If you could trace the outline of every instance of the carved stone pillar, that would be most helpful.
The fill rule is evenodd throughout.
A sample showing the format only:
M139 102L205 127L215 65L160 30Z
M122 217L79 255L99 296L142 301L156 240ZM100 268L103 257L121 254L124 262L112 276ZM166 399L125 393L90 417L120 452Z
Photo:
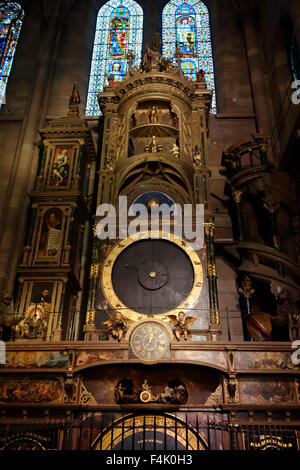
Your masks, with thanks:
M263 198L263 206L267 211L269 213L271 230L272 244L274 248L276 251L280 251L280 245L278 233L278 226L277 221L276 212L280 206L280 204L269 199L265 198L264 200ZM284 271L283 266L281 262L278 262L278 272L283 278L284 274Z
M234 190L233 188L232 192L232 196L234 205L235 216L236 220L236 226L234 227L235 235L236 239L239 241L243 241L244 237L243 232L242 222L241 211L241 202L243 194L243 190Z
M265 134L270 134L272 129L272 124L269 109L268 92L265 80L263 59L256 28L257 22L256 18L257 12L255 0L243 0L240 4L239 11L243 26L244 32L246 50L248 61L251 85L258 132Z

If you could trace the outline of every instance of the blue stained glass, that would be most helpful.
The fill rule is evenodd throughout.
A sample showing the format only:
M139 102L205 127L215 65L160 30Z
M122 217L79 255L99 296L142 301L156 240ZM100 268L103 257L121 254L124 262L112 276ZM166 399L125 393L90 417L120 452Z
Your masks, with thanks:
M198 0L191 0L188 2L182 2L182 0L172 0L164 7L162 20L163 26L163 54L166 58L176 60L174 57L177 47L180 49L183 55L181 67L185 75L191 79L196 81L196 72L202 68L206 73L205 77L208 88L213 91L213 98L211 112L217 113L212 48L211 44L209 14L208 10L204 3Z
M8 79L10 73L17 44L21 29L24 16L23 10L18 3L8 2L0 2L0 107L4 103L6 87Z
M143 9L133 0L110 0L100 9L98 14L91 68L86 114L92 116L100 115L100 111L97 98L97 94L103 90L104 86L108 84L107 77L114 74L114 82L122 81L127 74L128 66L127 55L131 49L135 56L133 66L140 64L142 51L143 19Z

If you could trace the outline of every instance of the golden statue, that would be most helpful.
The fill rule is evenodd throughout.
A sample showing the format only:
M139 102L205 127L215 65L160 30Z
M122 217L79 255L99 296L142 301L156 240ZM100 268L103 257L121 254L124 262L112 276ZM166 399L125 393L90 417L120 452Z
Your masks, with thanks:
M170 321L175 325L175 329L174 333L175 337L178 341L180 341L182 336L186 341L188 338L191 334L188 330L189 325L192 325L197 318L195 317L186 317L185 319L185 313L181 311L181 312L178 313L178 318L174 315L168 315Z
M124 335L127 330L127 323L120 312L116 312L116 313L113 319L107 321L103 323L108 326L109 331L108 331L111 336L120 342Z

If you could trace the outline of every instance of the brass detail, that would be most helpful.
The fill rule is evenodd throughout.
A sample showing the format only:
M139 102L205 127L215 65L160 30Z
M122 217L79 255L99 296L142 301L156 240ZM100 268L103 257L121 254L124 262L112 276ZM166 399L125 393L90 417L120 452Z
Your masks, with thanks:
M195 302L199 297L201 293L203 284L203 268L197 253L185 240L177 238L176 239L172 233L165 234L160 231L152 231L152 238L165 239L175 244L185 251L189 258L194 270L194 283L191 291L188 297L175 309L164 314L156 315L154 319L168 321L168 314L173 314L177 315L179 309L188 309L192 308ZM126 307L117 296L114 290L112 282L112 272L114 263L123 250L132 244L138 241L129 237L115 245L108 255L102 270L101 283L103 292L106 298L112 307L117 310L121 310L126 317L134 321L137 321L147 317L147 315L142 314ZM140 232L140 239L150 238L150 233L146 232Z
M239 287L239 293L245 297L246 299L250 299L253 295L255 293L255 289L252 286L252 282L249 276L248 275L244 275L242 281L242 285L240 289Z
M243 194L244 194L242 190L236 190L234 191L233 189L232 194L232 196L235 202L235 203L239 204L241 202Z
M269 200L265 198L263 200L263 206L268 212L272 214L276 212L280 206L281 205L277 202L272 201L274 200Z
M151 271L149 275L150 277L151 278L155 278L157 274L155 273L157 272L152 271L152 273Z
M95 263L97 264L92 264L90 270L90 278L96 278L98 277L100 268L99 263Z
M88 311L86 317L86 324L94 324L95 322L95 312L96 314L95 310L91 310L93 311Z

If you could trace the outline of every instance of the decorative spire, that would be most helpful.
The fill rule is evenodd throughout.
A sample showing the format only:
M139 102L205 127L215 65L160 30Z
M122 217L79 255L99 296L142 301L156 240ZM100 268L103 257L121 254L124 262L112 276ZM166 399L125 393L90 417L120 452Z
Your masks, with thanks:
M72 94L70 98L69 105L69 110L68 117L79 117L79 105L81 101L76 82L75 84L74 82L73 87Z

